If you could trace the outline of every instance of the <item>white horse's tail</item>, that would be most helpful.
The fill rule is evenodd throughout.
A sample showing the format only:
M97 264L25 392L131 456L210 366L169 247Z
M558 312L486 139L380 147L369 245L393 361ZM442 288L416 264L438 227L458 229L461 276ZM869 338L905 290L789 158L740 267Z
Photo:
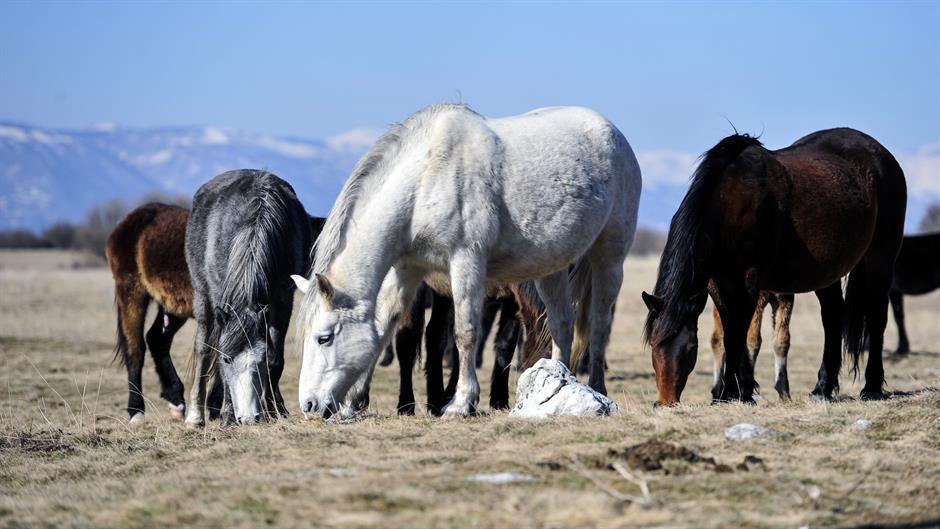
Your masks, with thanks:
M580 364L583 355L589 344L590 317L589 317L592 293L592 269L587 257L582 257L569 271L569 279L571 298L575 308L575 318L574 333L569 366L571 372L576 372Z

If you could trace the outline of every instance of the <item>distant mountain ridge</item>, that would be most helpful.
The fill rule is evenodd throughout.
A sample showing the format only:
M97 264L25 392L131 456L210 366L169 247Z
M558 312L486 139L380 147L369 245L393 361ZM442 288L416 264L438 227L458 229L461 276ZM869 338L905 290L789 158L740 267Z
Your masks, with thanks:
M94 205L119 197L132 204L151 191L191 195L203 182L226 170L242 168L265 168L290 181L310 214L326 215L358 158L365 153L379 135L376 129L358 128L322 141L260 134L210 126L151 128L129 128L108 124L80 130L54 129L0 120L0 230L19 228L40 230L60 220L79 222ZM644 187L638 224L665 230L685 193L697 156L683 151L657 150L636 152L643 172ZM927 204L940 200L940 145L929 145L915 153L895 153L907 175L909 192L907 232L914 232Z
M218 173L237 168L265 168L283 177L293 185L309 210L322 215L328 211L353 165L375 139L376 133L367 129L358 129L327 141L315 141L248 133L214 127L182 127L151 129L136 129L108 126L76 131L52 130L18 123L0 122L0 229L21 228L40 229L60 220L77 221L94 205L113 198L136 200L150 191L191 194L204 182Z

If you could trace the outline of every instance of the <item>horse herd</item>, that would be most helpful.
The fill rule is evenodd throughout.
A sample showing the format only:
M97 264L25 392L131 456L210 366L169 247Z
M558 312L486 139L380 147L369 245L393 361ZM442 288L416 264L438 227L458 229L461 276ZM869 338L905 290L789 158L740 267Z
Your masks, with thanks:
M521 345L521 367L547 356L579 369L594 390L605 394L605 355L625 259L634 239L641 186L640 167L628 142L614 125L592 110L572 107L545 108L514 117L486 118L464 105L442 104L424 108L384 134L358 162L326 219L308 216L289 183L266 171L241 170L222 173L197 190L191 210L159 204L142 205L119 224L108 239L107 254L114 280L119 335L115 355L128 367L128 414L133 423L145 417L141 375L145 349L149 346L170 412L195 427L218 415L226 425L249 423L289 413L279 388L295 286L302 294L296 337L302 354L298 404L305 417L351 416L367 408L372 373L393 340L401 369L399 413L415 413L412 373L424 337L429 413L468 416L478 407L480 387L476 374L484 338L495 321L497 337L490 406L509 407L508 372L515 351ZM815 132L778 151L767 150L757 139L735 133L705 152L671 224L653 294L642 293L648 310L644 336L651 349L660 406L677 404L697 356L697 321L709 295L715 303L713 400L753 402L761 316L767 303L774 309L776 391L789 398L786 364L793 293L816 291L826 338L814 397L829 399L836 393L843 346L857 368L861 352L869 350L862 399L886 398L881 353L890 297L901 331L900 353L909 348L903 325L902 293L921 293L940 286L939 236L903 238L907 188L896 159L873 138L849 128ZM189 317L197 320L190 405L169 354L172 337ZM154 322L144 334L146 309L152 299L159 308ZM453 358L451 381L444 387L442 361ZM844 298L840 278L848 275Z

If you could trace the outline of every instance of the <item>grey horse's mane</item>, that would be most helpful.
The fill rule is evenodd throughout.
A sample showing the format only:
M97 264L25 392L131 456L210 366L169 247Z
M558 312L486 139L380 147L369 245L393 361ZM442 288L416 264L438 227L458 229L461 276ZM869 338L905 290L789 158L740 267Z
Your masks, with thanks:
M280 265L277 260L280 253L277 249L282 247L281 238L285 232L284 221L290 217L284 198L277 190L275 177L270 173L264 173L258 179L259 186L258 193L253 196L247 206L247 220L239 229L232 241L232 249L227 265L221 301L231 307L245 307L269 302L271 288L268 279Z
M426 107L414 113L402 122L393 125L379 138L375 144L357 163L328 215L323 229L312 250L312 272L325 273L345 246L345 235L357 203L363 192L375 179L384 177L385 172L381 170L394 160L400 152L402 145L410 136L432 117L444 111L453 110L476 113L465 104L441 103Z

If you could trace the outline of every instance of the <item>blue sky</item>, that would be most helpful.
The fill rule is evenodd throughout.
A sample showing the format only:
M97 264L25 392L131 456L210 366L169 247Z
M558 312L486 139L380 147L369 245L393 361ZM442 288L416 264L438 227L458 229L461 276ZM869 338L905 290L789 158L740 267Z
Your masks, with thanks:
M545 105L576 104L595 108L617 123L638 152L699 154L731 131L729 120L741 131L761 133L768 147L780 147L813 130L845 124L870 133L921 172L922 187L940 187L940 4L935 2L626 3L301 4L297 3L76 3L6 2L0 5L0 118L59 127L84 127L107 121L133 126L208 124L274 134L323 139L357 127L382 128L430 102L462 100L487 115L509 115Z

